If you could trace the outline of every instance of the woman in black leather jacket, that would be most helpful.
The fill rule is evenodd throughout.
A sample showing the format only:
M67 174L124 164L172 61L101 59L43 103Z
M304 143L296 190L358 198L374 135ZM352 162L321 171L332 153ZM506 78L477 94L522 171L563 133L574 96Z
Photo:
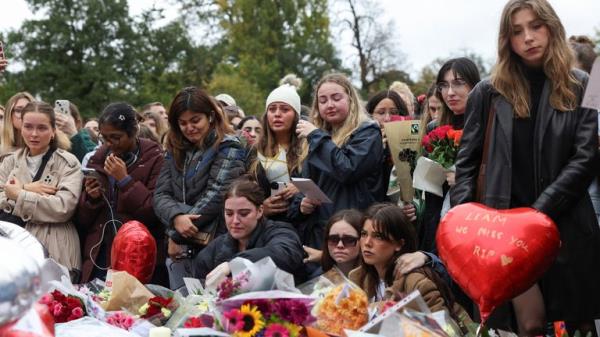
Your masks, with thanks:
M592 319L600 317L600 272L598 268L600 240L600 232L587 189L598 167L597 111L581 107L581 101L587 82L587 75L573 68L573 57L566 40L564 28L551 6L544 0L511 0L506 5L502 15L498 49L498 61L490 79L482 82L474 88L469 97L466 112L466 123L456 166L456 184L451 191L451 203L455 205L476 200L477 179L484 150L487 122L492 122L489 137L482 197L479 201L490 207L502 209L526 206L535 208L551 217L558 227L562 243L558 257L551 267L537 284L512 301L521 334L539 334L544 332L545 321L565 321L572 326L585 331L592 328ZM494 119L488 119L491 109L495 109Z

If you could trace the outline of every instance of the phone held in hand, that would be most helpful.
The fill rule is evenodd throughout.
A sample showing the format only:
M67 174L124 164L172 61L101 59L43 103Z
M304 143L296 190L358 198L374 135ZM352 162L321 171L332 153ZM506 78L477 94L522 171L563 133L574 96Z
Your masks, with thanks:
M67 100L57 100L56 99L54 108L55 112L64 114L69 115L70 113L70 102Z
M271 192L271 196L274 196L278 194L282 191L287 187L287 183L283 182L277 182L275 181L270 183Z
M94 169L90 168L84 168L86 167L82 168L82 171L85 178L94 179L98 181L100 181L100 176L98 172Z

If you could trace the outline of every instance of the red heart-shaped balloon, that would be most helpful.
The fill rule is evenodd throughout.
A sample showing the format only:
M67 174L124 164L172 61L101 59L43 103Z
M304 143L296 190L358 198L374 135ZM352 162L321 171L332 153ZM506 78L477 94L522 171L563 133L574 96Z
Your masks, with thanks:
M149 283L152 277L156 263L157 249L156 241L143 223L133 220L124 224L119 230L114 239L111 250L111 259L112 269L119 271L125 271L137 278L141 283Z
M559 233L553 221L546 215L532 208L520 208L505 210L496 210L477 203L467 203L452 208L441 221L437 231L436 238L439 255L451 276L479 307L483 324L487 319L491 312L502 303L522 293L538 281L554 260L560 247Z

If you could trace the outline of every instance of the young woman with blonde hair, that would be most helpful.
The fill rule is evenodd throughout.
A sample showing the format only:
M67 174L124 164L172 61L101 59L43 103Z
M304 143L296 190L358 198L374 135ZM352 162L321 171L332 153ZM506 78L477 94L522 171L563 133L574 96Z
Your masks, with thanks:
M6 109L4 115L4 125L0 142L1 146L0 153L3 155L18 149L24 144L20 132L22 123L21 114L24 107L29 103L35 100L32 95L27 92L19 92L11 97L7 102L5 107Z
M451 190L451 203L455 205L471 201L479 201L490 207L501 209L520 207L532 207L553 218L560 232L562 245L557 259L536 285L512 300L520 332L528 335L543 334L546 321L566 321L568 327L581 329L584 333L593 329L593 319L600 317L600 270L597 263L600 259L600 232L587 189L598 167L597 112L580 106L587 81L587 74L573 68L574 58L566 40L564 26L547 0L511 0L506 4L502 14L498 42L498 60L490 78L477 85L470 94L466 111L467 118L456 166L456 183ZM476 186L480 168L485 171L483 185Z
M383 164L383 145L381 132L378 126L366 113L360 104L358 95L345 75L339 74L331 74L326 76L317 84L311 114L311 122L300 120L296 128L298 135L307 139L301 155L302 167L301 173L303 177L312 179L334 203L323 204L298 194L294 197L289 210L291 217L301 218L305 220L299 231L304 244L313 248L322 249L324 225L333 213L339 210L353 208L361 210L380 200L380 196L385 195L381 191L386 189L381 168Z

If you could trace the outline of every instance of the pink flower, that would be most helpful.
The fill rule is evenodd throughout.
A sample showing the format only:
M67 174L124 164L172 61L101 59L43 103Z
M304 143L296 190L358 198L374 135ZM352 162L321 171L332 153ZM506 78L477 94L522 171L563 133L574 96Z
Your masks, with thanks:
M77 308L73 308L71 312L72 316L76 319L83 317L84 313L82 308L80 307L75 307Z
M61 303L56 303L52 308L52 312L54 317L60 316L62 314L63 306Z
M225 318L224 326L227 332L231 333L236 332L240 330L244 327L244 315L237 309L233 309L223 314Z
M52 303L54 299L52 295L47 293L48 294L43 295L41 299L39 301L40 304L48 305Z
M289 337L289 330L285 327L282 325L275 323L268 326L265 331L265 337Z

